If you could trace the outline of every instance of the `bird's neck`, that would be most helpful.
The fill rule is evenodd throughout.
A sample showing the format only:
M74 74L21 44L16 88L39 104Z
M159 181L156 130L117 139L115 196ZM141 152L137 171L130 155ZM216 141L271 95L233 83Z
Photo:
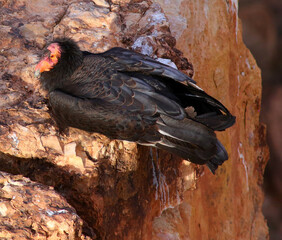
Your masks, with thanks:
M43 72L40 79L41 81L42 87L49 92L50 92L56 89L63 89L68 81L68 80L72 75L77 68L80 67L83 61L83 57L81 51L79 55L79 53L74 53L72 54L70 53L62 59L62 61L57 64L53 69L47 72Z

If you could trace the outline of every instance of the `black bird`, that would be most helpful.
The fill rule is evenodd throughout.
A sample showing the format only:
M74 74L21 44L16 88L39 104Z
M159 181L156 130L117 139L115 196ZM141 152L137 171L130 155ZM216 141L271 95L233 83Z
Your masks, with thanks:
M60 127L74 127L90 132L101 133L112 139L133 141L142 145L153 146L177 155L196 164L206 164L213 173L228 157L226 150L218 140L214 132L224 130L235 123L235 117L218 101L207 94L196 85L194 81L182 72L156 61L149 57L123 48L115 47L103 53L94 54L89 52L81 51L76 43L70 39L58 39L49 44L43 54L42 58L36 67L35 75L40 77L42 87L49 92L49 101L53 115ZM186 81L187 85L181 84Z

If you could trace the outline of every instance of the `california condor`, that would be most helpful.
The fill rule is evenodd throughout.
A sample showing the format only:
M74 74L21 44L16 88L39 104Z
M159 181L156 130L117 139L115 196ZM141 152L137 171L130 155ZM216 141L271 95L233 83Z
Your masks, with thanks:
M36 67L35 75L40 77L42 87L49 92L49 101L53 115L60 126L78 128L90 132L101 133L112 139L133 141L142 145L153 146L167 151L197 164L206 164L213 173L228 157L226 150L218 140L214 131L221 131L235 124L235 117L218 101L199 88L191 78L179 71L173 68L156 61L150 57L125 49L117 47L111 49L103 53L94 54L89 52L81 51L76 43L69 39L58 39L49 44L43 54L42 58Z

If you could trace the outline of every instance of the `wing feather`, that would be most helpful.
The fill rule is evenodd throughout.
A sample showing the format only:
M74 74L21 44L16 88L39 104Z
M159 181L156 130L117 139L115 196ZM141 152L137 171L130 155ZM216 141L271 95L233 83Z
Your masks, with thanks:
M207 164L213 173L228 157L227 152L217 139L214 130L222 130L234 124L235 119L222 104L199 88L191 78L176 69L158 62L151 58L122 48L114 48L101 54L94 54L87 52L82 52L83 56L75 43L71 41L63 41L63 49L73 49L65 54L64 61L50 72L45 74L42 80L48 88L51 108L56 118L61 125L76 127L91 132L101 133L111 138L132 141L166 150L198 164ZM78 56L78 64L68 60L73 56Z
M182 82L187 82L196 83L195 81L183 73L178 70L166 65L159 62L148 56L143 55L123 48L115 47L101 54L103 56L111 57L113 59L118 63L117 71L135 72L139 72L141 71L148 74L161 76L173 79Z

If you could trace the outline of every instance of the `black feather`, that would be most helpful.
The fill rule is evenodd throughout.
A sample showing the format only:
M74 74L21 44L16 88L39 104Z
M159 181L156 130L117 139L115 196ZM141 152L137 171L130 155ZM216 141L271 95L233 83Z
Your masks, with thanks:
M54 41L59 44L62 54L58 62L51 71L43 72L40 79L43 87L49 92L49 99L53 114L60 126L79 128L91 132L101 133L111 138L138 142L139 144L150 145L174 153L194 163L207 165L213 173L228 157L225 149L217 139L214 130L223 130L233 125L236 118L218 101L196 86L194 80L177 70L158 62L151 58L122 48L114 48L103 53L96 54L80 51L76 43L71 40L59 39ZM188 108L194 110L189 114ZM187 82L186 86L181 82Z

